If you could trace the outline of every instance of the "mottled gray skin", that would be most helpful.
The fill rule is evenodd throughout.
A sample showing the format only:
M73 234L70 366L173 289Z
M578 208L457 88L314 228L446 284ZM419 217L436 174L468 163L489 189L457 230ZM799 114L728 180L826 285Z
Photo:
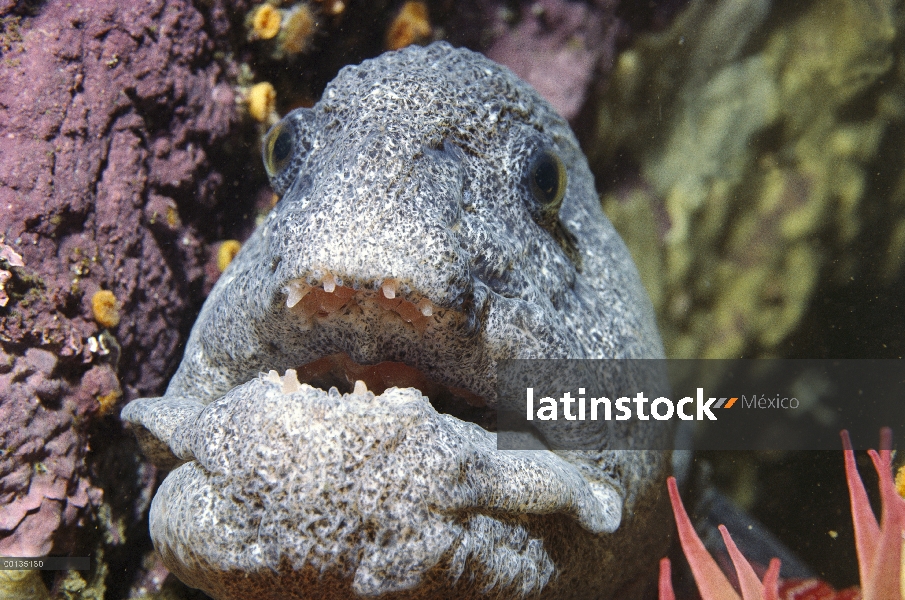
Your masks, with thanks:
M342 598L381 595L396 598L633 598L644 590L669 539L663 493L669 457L657 452L602 451L598 453L497 452L495 434L435 410L419 390L392 388L380 395L295 388L261 372L294 368L330 354L347 353L357 364L403 361L443 384L469 390L494 406L495 361L506 358L634 358L663 356L650 305L624 245L602 213L588 166L568 125L536 92L506 69L475 53L441 43L394 52L342 70L315 107L293 111L283 120L296 137L289 164L271 178L282 199L223 274L197 320L180 367L163 397L136 400L122 411L155 462L173 469L156 495L151 512L152 537L167 566L182 579L218 598ZM531 161L543 150L555 152L567 168L568 185L557 225L537 219L538 203L528 182ZM355 296L338 311L314 315L286 307L291 281L302 279L316 288L331 276ZM429 299L433 313L417 327L378 303L382 283L391 278L397 282L397 295L415 304ZM569 231L580 253L580 265L557 239L556 226Z

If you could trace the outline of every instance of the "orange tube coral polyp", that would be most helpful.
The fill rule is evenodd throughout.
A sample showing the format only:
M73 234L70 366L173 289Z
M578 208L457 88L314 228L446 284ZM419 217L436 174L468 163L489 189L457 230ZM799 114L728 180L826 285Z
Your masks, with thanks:
M220 244L217 253L217 265L220 272L223 273L235 257L241 248L241 243L236 240L226 240Z
M116 327L119 323L121 318L119 313L117 300L114 294L108 290L99 290L92 296L91 303L94 320L103 327L108 328Z
M280 30L282 22L282 16L278 10L269 4L261 4L254 12L252 18L252 33L254 38L267 40L276 37Z
M248 93L247 100L248 112L255 120L262 123L266 123L275 110L276 104L276 91L272 84L268 82L260 82L251 87Z
M317 26L317 21L313 12L307 4L302 3L287 15L279 41L282 50L288 54L296 54L304 52L309 48Z
M396 17L391 23L386 35L386 47L390 50L397 50L418 42L427 40L432 32L427 7L423 2L411 1L405 3Z

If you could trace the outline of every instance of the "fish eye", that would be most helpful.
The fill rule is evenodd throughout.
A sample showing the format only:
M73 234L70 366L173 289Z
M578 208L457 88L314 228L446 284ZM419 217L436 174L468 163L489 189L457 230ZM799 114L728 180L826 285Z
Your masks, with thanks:
M556 211L563 200L567 183L567 176L565 166L557 155L548 150L543 150L532 162L529 173L530 187L536 199L544 206L545 210Z
M534 220L550 234L573 263L578 271L582 271L582 259L575 236L560 222L559 213L567 186L567 170L560 157L550 149L539 149L528 164L527 177L527 185L536 202L528 206Z
M287 126L285 122L282 121L273 127L267 135L264 142L264 160L266 169L269 176L273 177L287 167L291 157L295 142L292 128Z

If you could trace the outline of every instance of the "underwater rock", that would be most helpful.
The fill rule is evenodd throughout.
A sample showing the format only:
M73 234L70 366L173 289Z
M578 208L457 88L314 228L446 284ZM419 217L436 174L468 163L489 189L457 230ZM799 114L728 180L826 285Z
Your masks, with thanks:
M210 150L236 129L237 113L232 89L225 78L226 61L215 61L215 38L231 27L221 2L207 3L202 10L184 0L159 0L137 3L73 1L44 2L31 12L5 4L0 19L0 242L22 257L23 265L4 272L8 302L0 310L0 443L0 554L39 555L67 550L73 528L99 508L104 494L87 463L89 430L120 398L161 389L176 359L190 317L200 302L207 248L198 213L214 207L224 175L211 167ZM113 293L120 319L95 319L91 299L103 289ZM112 438L96 447L101 454L118 451Z
M575 124L588 100L600 95L605 88L616 51L617 41L625 44L629 39L646 31L663 29L687 0L652 0L641 3L615 0L587 0L583 1L555 0L522 0L518 2L468 0L456 3L455 11L438 11L445 38L454 44L468 46L507 66L538 90L559 113ZM582 131L578 131L580 139L586 137Z
M596 75L609 71L615 50L615 35L618 30L615 14L616 2L601 2L590 4L560 0L542 0L522 7L521 21L495 39L486 51L488 57L507 66L536 89L566 119L574 119L583 105L591 83Z
M624 178L603 197L606 210L631 249L656 308L670 357L731 357L779 353L822 288L855 277L877 280L900 273L905 226L902 188L883 181L882 173L896 170L904 158L897 144L891 157L883 141L900 129L905 115L902 71L894 67L901 51L902 14L896 3L837 0L790 6L766 1L722 0L716 4L694 0L667 32L645 37L618 58L608 95L601 100L595 162L601 166L624 152L637 167L637 176ZM867 236L874 250L865 250Z
M119 384L113 371L107 365L94 367L83 379L85 385L74 385L59 376L57 355L49 351L30 347L20 357L0 351L0 388L3 392L0 414L3 455L0 461L0 526L0 554L7 556L43 556L49 553L59 529L73 526L81 522L90 506L99 506L103 493L88 478L85 462L87 421L100 410L96 397L118 389Z
M50 597L46 587L40 577L40 571L26 570L4 570L0 572L0 590L4 595L3 597L9 600L49 600Z

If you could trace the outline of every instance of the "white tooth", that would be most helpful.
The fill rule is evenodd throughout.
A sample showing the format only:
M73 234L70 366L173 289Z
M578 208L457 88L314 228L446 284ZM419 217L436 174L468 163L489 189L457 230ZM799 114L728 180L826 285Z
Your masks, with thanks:
M283 383L282 392L285 394L293 393L300 389L300 383L297 377L297 371L294 369L287 369L285 375L282 379L282 385Z
M423 316L428 317L432 316L433 313L432 304L427 298L423 298L418 304L418 308Z
M265 377L266 380L274 383L278 383L278 384L282 383L281 379L277 371L272 369L268 373Z
M284 290L287 295L286 305L288 308L292 308L306 296L310 289L308 285L301 280L294 280L289 283Z
M354 385L353 394L356 395L363 395L368 391L365 382L361 380L357 380Z
M388 280L383 283L382 288L383 295L388 299L394 299L396 294L396 282L392 280Z
M333 293L336 287L336 282L333 275L327 274L323 281L323 288L325 292L329 293Z

